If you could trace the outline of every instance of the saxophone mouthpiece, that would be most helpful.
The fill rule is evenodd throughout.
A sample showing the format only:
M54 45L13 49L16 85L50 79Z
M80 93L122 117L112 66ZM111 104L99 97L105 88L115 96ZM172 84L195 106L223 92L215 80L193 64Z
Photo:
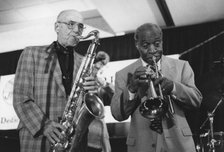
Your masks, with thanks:
M96 38L100 37L99 36L99 31L98 30L94 30L90 32L89 31L88 35L84 36L81 36L77 37L81 40L84 40L90 38L88 37L94 36Z

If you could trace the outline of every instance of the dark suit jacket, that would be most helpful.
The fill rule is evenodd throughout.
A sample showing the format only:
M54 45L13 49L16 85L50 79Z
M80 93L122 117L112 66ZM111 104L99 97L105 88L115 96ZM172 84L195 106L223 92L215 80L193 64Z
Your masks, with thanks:
M45 136L43 138L42 129L44 124L48 119L53 120L57 122L59 117L62 117L63 112L65 108L67 101L66 96L65 89L62 83L62 74L55 50L54 44L47 46L39 46L29 47L25 48L20 57L17 67L14 84L14 88L13 105L17 114L20 119L19 127L20 141L21 152L41 152L49 150L49 143ZM83 57L74 51L74 66L73 79L74 79L81 63Z
M163 119L162 126L163 124L163 134L159 135L150 129L150 121L142 116L139 111L139 103L142 101L138 101L138 93L134 100L130 101L127 86L127 81L128 73L133 73L140 66L142 66L142 63L140 59L116 73L115 82L115 93L112 99L111 106L111 110L113 115L116 120L121 121L125 120L131 115L131 121L130 128L127 140L128 152L156 152L177 152L195 152L195 146L193 140L191 131L187 122L184 113L183 108L178 105L186 105L186 107L199 107L201 102L202 98L201 94L195 85L194 78L194 74L188 62L174 59L162 56L161 62L162 74L166 77L174 82L176 89L174 94L179 100L180 104L173 103L175 112L172 119Z

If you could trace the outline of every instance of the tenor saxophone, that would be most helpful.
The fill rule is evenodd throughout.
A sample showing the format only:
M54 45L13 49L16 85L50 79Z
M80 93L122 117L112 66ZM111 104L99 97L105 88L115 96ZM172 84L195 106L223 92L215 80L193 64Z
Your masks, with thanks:
M95 36L88 48L86 55L83 60L79 69L70 93L60 124L64 126L66 130L61 132L62 136L60 137L60 141L52 145L50 151L55 152L72 152L77 151L84 135L87 130L90 123L95 119L102 119L104 116L104 107L103 103L98 96L92 93L86 92L82 86L84 78L91 75L92 67L95 57L96 49L99 44L99 31L95 30L89 33L86 37L80 37L80 39L86 39L92 36Z

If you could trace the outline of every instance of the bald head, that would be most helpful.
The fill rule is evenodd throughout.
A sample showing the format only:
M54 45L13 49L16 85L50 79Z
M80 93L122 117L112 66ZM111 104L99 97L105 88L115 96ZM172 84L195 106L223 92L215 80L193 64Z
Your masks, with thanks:
M80 23L83 23L83 18L81 14L77 11L72 9L67 10L61 11L57 17L57 21L61 21L70 20Z
M82 35L84 27L83 22L83 18L79 12L73 9L68 9L70 10L65 10L59 13L58 17L57 15L57 20L55 23L55 30L57 34L57 40L62 46L67 47L72 47L76 46L79 42L79 40L78 36Z

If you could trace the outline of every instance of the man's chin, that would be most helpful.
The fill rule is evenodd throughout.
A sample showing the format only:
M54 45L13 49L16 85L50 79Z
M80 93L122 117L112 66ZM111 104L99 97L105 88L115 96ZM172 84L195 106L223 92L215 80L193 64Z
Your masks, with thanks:
M73 47L74 47L80 42L78 41L74 41L70 43L69 42L68 46Z
M80 40L76 37L71 37L73 38L70 37L69 41L68 39L68 44L71 46L76 46L79 42Z

